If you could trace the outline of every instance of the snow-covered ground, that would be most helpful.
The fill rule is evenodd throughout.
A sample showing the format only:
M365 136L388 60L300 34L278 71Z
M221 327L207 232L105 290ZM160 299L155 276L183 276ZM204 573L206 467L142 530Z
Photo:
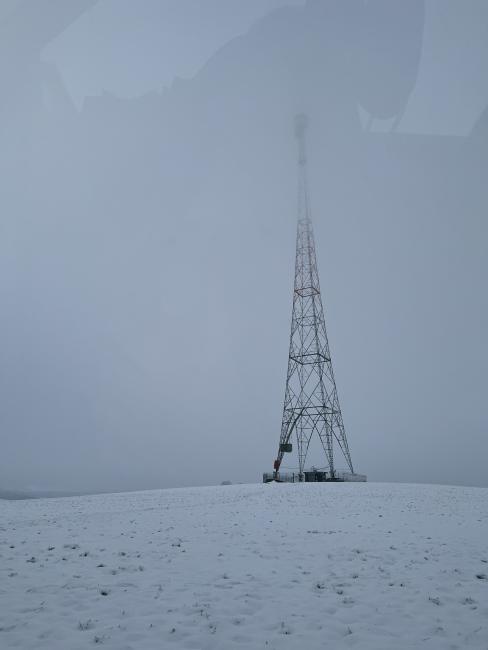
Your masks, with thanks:
M272 484L172 490L19 502L0 502L0 648L75 650L99 644L115 650L174 649L184 648L226 650L234 648L298 649L356 648L362 650L488 648L488 489L411 485L369 484Z

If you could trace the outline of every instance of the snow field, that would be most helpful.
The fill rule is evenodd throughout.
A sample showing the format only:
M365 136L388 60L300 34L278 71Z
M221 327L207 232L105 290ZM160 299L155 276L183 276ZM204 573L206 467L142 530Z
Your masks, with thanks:
M115 650L173 649L224 650L235 648L282 650L356 648L362 650L488 648L488 489L416 485L370 484L268 484L184 489L20 502L0 502L0 648L75 650L101 646Z

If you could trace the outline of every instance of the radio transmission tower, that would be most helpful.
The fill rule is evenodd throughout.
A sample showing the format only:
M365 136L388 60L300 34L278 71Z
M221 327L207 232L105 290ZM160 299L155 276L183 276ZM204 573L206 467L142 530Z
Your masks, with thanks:
M307 183L306 131L308 124L307 117L302 114L295 117L295 133L298 143L298 167L299 175L298 198L298 214L293 305L286 388L278 456L274 463L274 476L279 478L279 470L284 454L292 450L291 440L296 440L298 449L299 480L304 480L305 463L310 442L314 432L318 435L326 456L330 478L335 479L334 445L337 444L345 459L350 472L354 473L343 422L331 360L321 296Z

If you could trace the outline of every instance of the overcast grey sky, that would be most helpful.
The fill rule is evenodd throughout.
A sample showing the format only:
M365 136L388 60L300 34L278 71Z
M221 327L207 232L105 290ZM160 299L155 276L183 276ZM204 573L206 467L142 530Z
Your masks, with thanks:
M161 0L102 0L43 50L43 58L57 64L75 101L79 106L86 95L100 94L103 90L124 96L134 96L170 85L175 77L191 78L219 48L231 39L244 34L255 21L275 8L285 5L304 5L304 0ZM488 42L486 15L488 11L485 0L429 0L426 7L426 23L422 62L418 82L401 125L401 130L413 132L466 135L488 100L488 81L486 73Z
M54 61L60 68L72 95L79 104L86 95L98 94L104 90L123 96L134 96L170 85L175 77L191 78L217 50L230 40L245 33L254 22L274 9L284 5L303 5L305 0L198 0L145 0L138 2L131 0L103 0L51 43L43 52L45 60ZM90 57L79 57L89 43Z
M291 120L298 110L309 114L310 186L318 259L331 351L354 466L373 480L427 481L487 485L488 421L485 408L488 347L486 180L488 116L488 5L482 0L426 0L397 1L311 0L307 3L266 0L101 0L72 22L85 0L10 1L0 11L0 183L0 296L4 311L0 324L0 489L112 490L256 480L272 466L278 442L287 358L294 260L296 157Z

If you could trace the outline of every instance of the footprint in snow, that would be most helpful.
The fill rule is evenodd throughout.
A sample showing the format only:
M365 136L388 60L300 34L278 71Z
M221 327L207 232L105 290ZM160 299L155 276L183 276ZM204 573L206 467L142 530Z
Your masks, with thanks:
M289 626L284 623L286 622L281 622L279 633L283 635L290 635L294 632L293 631Z
M85 621L80 621L78 625L78 629L81 631L86 631L94 628L93 620L89 619Z

